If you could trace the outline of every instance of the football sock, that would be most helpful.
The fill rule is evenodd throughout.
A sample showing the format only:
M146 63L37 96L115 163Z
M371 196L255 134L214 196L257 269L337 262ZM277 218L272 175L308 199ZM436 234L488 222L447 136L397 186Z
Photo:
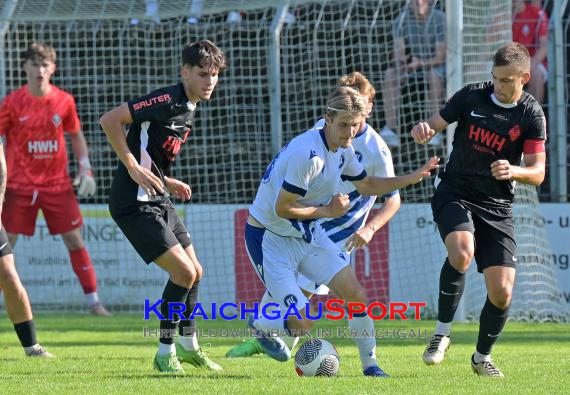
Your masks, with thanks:
M91 262L91 259L85 247L72 251L68 251L73 269L83 289L84 294L90 294L96 292L97 286L96 274Z
M354 340L358 348L363 369L377 365L376 354L376 342L374 328L374 323L371 317L370 317L365 313L357 313L353 315L353 319L348 320L350 330L357 330L358 336ZM366 331L367 335L363 333Z
M186 310L179 325L179 342L186 350L193 351L197 351L199 348L196 331L196 322L195 318L189 319L197 303L198 295L199 281L195 281L187 294L185 302L186 306Z
M37 344L36 335L35 325L33 319L31 320L16 324L14 324L14 328L22 346L25 348L34 346Z
M441 270L439 288L438 313L438 321L444 323L451 323L463 293L465 285L465 273L461 273L451 266L447 257Z
M445 323L443 323L439 321L436 322L435 334L441 335L449 337L450 336L451 326L451 322Z
M477 364L481 363L483 361L489 361L491 360L491 356L490 354L484 355L486 354L482 354L476 351L475 352L473 355L473 361Z
M88 306L93 306L98 304L99 302L99 300L97 292L93 292L85 295L87 299Z
M182 317L178 313L174 313L171 320L169 317L169 303L185 303L189 290L186 288L173 283L172 281L168 280L163 292L162 297L163 301L160 306L162 316L164 316L164 319L160 321L160 343L167 344L173 344L174 340L171 335L176 328Z
M158 355L174 354L176 352L174 343L170 344L166 344L161 342L160 341L158 351Z
M290 336L282 336L281 338L284 342L287 347L292 351L299 341L299 337L295 336L296 337ZM260 312L262 311L263 307L269 303L276 303L273 299L269 294L268 290L266 290L259 305ZM275 311L279 311L279 308L272 306L266 309L266 313L271 314ZM286 324L284 321L284 325Z
M476 348L477 352L484 355L489 355L494 344L497 340L507 321L509 308L501 309L492 304L487 296L487 299L481 313L478 340Z

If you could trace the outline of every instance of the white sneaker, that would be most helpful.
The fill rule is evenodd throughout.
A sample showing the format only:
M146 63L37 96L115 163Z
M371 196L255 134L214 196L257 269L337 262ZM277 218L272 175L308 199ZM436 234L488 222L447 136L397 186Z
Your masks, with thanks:
M441 145L443 141L443 136L441 133L437 133L428 143L428 145L435 146L441 146Z
M474 362L473 355L471 358L471 364L473 372L480 376L493 377L504 377L504 375L496 366L492 360L484 361L477 364Z
M423 360L425 364L429 365L433 365L440 364L443 360L445 356L445 352L450 346L450 337L436 334L431 337L426 349L423 354Z
M54 358L55 356L43 348L43 347L38 344L35 348L28 352L26 352L26 356L36 358L36 357L43 358Z
M385 142L389 147L399 147L400 145L400 137L395 131L390 128L386 126L385 126L380 130L380 135Z

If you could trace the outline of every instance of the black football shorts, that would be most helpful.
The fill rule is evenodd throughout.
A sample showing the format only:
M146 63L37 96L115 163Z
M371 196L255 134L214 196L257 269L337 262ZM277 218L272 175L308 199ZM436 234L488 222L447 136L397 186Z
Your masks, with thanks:
M163 254L169 249L179 243L184 249L192 244L190 236L182 220L177 213L172 203L168 200L160 202L138 203L127 208L117 211L110 207L111 216L140 256L148 264L152 262Z
M503 266L516 268L516 243L514 235L514 226L512 208L506 207L489 207L463 198L448 187L440 184L433 197L431 203L434 220L437 224L442 240L445 241L446 236L453 231L469 231L474 235L475 247L475 258L479 273L489 266Z

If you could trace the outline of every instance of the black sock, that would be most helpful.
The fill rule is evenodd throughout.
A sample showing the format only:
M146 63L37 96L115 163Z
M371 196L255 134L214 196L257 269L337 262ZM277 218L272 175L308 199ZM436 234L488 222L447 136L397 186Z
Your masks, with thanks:
M439 288L438 313L438 320L443 323L448 323L452 321L463 293L465 285L465 273L461 273L451 266L447 257L441 270Z
M33 319L28 321L17 324L14 324L14 328L22 346L23 347L29 347L33 346L37 344L36 335L35 325Z
M498 338L506 323L508 316L509 307L503 310L492 304L488 297L480 315L480 323L478 339L476 349L480 354L489 355L494 344Z
M175 284L169 280L164 289L162 296L163 301L160 307L161 313L165 319L160 321L160 343L167 344L173 344L174 340L171 335L182 318L177 314L173 314L172 320L168 320L169 308L168 303L184 303L186 299L189 289Z
M192 336L196 331L196 320L189 318L195 307L197 302L198 297L198 293L199 281L195 281L186 298L186 311L179 325L179 336Z

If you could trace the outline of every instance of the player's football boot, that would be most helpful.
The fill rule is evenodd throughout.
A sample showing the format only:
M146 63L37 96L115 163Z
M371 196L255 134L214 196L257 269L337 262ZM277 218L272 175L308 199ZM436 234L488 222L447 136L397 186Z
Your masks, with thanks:
M487 361L483 361L477 364L474 362L473 355L471 358L471 365L473 372L480 376L493 377L504 377L504 375L496 366L492 360Z
M254 320L253 316L250 316L248 323L249 328L252 329L265 353L270 357L280 362L284 362L288 361L291 357L291 353L289 349L285 344L281 338L277 337L269 336L265 334L263 330L259 330L255 327L253 322Z
M252 338L246 341L245 341L240 344L235 346L229 350L226 354L226 358L237 358L250 357L257 354L263 354L264 350L256 338Z
M27 353L26 351L26 356L30 357L51 358L55 358L55 356L43 348L43 347L39 345L36 347Z
M108 317L113 315L100 303L96 303L90 307L90 312L92 315L99 316L103 316Z
M425 350L423 354L423 360L425 364L430 365L434 365L439 364L444 360L446 350L450 347L450 337L436 334L431 337Z
M177 343L176 346L176 354L180 362L190 363L192 365L198 368L203 368L208 369L214 371L221 371L224 369L222 367L208 358L201 348L196 351L190 351L186 350L183 346Z
M387 378L390 377L390 376L382 370L379 366L375 365L367 368L363 371L364 376L379 377Z
M161 355L157 353L155 356L153 363L153 367L160 372L167 373L184 373L184 370L180 364L176 354L172 353Z

